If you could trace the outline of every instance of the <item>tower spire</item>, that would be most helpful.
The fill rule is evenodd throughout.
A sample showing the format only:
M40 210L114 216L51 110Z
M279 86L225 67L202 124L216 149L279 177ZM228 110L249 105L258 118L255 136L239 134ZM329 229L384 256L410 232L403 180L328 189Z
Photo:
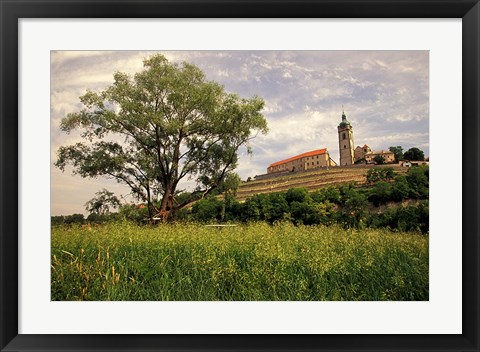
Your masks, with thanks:
M342 103L342 122L347 122L346 117L344 110L344 106Z

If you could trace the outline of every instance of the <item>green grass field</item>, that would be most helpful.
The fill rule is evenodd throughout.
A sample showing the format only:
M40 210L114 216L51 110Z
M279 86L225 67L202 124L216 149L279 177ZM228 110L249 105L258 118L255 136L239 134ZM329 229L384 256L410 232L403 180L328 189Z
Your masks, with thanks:
M379 230L345 230L339 227L307 226L296 227L288 223L271 226L261 223L219 229L196 224L171 224L154 227L142 227L128 223L116 223L89 228L71 227L52 227L51 280L51 300L115 300L128 301L145 300L206 301L262 301L279 300L283 301L364 300L429 300L428 236Z

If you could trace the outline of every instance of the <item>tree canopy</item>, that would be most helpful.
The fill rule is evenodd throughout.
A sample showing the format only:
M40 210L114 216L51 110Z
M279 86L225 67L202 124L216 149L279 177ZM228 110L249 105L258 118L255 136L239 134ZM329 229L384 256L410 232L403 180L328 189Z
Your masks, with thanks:
M389 150L394 153L395 163L397 163L401 160L403 160L403 147L401 146L390 146Z
M405 158L403 159L410 160L421 161L425 160L424 152L418 148L417 147L413 147L406 151L403 156Z
M249 141L259 133L267 133L267 123L261 112L264 106L264 100L255 96L249 99L241 98L235 94L226 92L222 86L206 79L205 75L197 66L184 62L180 64L171 63L162 55L154 55L144 60L144 70L132 76L116 71L113 84L100 92L87 91L80 99L84 107L81 111L68 114L61 122L61 129L67 133L77 129L81 132L82 142L58 148L56 166L63 170L69 164L73 166L73 172L83 177L94 178L100 176L114 179L130 187L132 194L139 200L148 204L149 218L161 215L165 218L171 213L209 194L220 185L237 166L239 148L243 146L251 153ZM179 203L174 200L180 180L194 180L197 188ZM154 205L159 199L159 207Z
M110 213L110 207L117 209L120 205L120 200L111 192L105 189L101 189L103 190L96 192L96 196L85 203L86 210L92 214L104 215Z

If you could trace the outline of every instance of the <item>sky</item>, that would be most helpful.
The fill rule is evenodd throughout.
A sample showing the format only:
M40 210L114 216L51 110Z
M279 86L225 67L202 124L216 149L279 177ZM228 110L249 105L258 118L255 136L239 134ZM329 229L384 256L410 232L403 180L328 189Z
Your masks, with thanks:
M374 150L387 149L391 146L402 146L405 151L412 147L418 147L429 156L429 51L241 51L52 51L51 56L51 215L87 214L84 204L98 191L105 188L124 198L125 202L130 202L128 187L103 178L87 179L72 174L72 168L67 168L64 173L53 165L59 147L81 141L79 134L62 132L59 127L61 121L68 113L80 111L82 106L78 98L88 90L101 91L113 83L113 74L117 71L133 74L143 69L143 59L160 52L171 62L187 61L196 65L205 73L207 78L223 85L226 91L236 93L245 99L260 95L266 103L263 112L270 131L265 135L260 134L250 143L254 153L248 156L245 149L239 149L240 160L236 172L244 179L265 173L268 164L315 149L327 148L333 160L339 162L337 126L341 120L342 106L352 127L355 146L367 144ZM194 185L187 182L180 186L185 189L191 189Z

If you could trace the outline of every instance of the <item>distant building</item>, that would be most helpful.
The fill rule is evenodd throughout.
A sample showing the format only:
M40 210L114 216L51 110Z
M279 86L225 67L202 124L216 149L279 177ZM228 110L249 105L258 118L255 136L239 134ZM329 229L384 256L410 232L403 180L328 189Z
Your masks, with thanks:
M356 147L354 151L354 161L356 162L362 159L365 159L365 155L368 153L372 152L371 148L367 145L365 144L363 147L359 146Z
M276 162L269 165L267 169L267 173L272 173L286 171L300 171L309 170L328 167L331 166L336 166L336 162L331 159L327 149L325 148L308 152L291 157L287 159Z
M385 163L392 163L395 161L395 157L393 152L386 150L383 150L379 151L372 151L368 153L365 154L365 159L368 164L372 164L375 163L374 158L378 156L382 156L384 160Z
M429 161L425 160L426 161L413 161L405 160L400 162L400 165L404 167L418 166L421 165L429 165Z
M338 126L339 149L340 159L340 166L353 165L354 163L354 149L353 132L353 128L347 120L345 113L342 110L342 122Z

